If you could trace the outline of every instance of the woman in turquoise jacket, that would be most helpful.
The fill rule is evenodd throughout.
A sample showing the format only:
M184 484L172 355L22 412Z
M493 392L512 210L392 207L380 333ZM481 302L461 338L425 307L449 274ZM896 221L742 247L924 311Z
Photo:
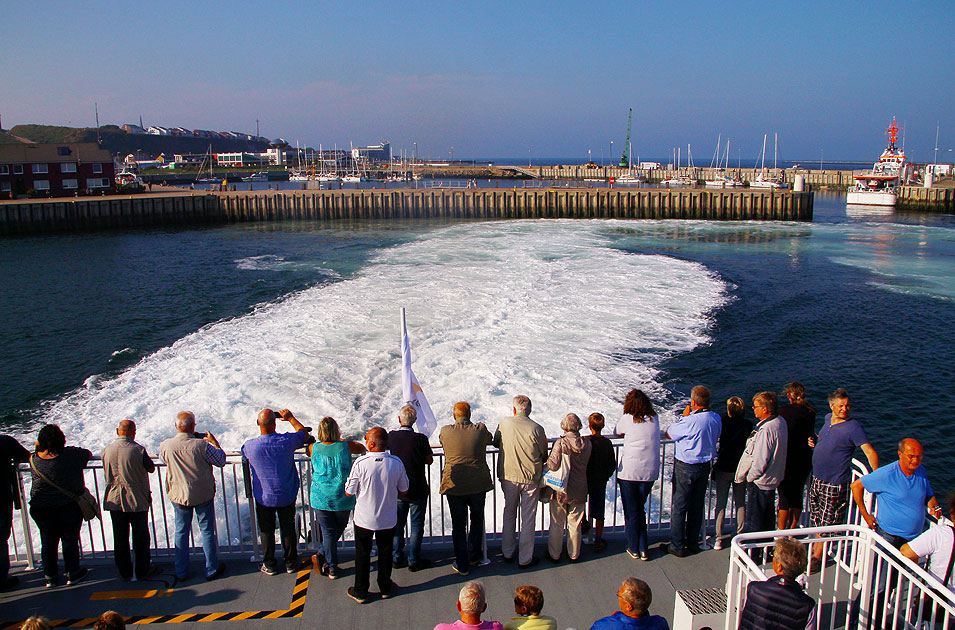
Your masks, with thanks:
M355 499L344 494L344 486L352 466L352 454L364 454L366 449L358 442L342 439L337 421L327 416L320 421L317 432L317 442L307 447L312 466L312 475L310 487L310 505L315 510L322 537L317 556L313 556L313 561L321 574L335 580L339 575L337 563L338 557L337 544L347 525L349 513L355 506Z

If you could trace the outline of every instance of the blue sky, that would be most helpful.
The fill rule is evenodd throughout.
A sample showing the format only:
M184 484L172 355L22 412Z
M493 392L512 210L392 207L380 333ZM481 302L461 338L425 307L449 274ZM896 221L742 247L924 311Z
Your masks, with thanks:
M941 152L955 161L955 121L951 115L955 92L955 22L952 2L668 2L393 2L160 2L86 3L0 0L5 25L0 43L0 114L5 129L20 123L92 126L94 101L98 103L101 124L131 122L254 133L257 117L263 135L323 146L391 141L395 151L417 145L420 156L440 157L585 157L589 148L596 159L623 152L628 108L634 107L633 153L641 158L669 156L673 147L691 144L696 164L709 164L719 134L731 138L733 158L756 159L765 133L778 132L781 157L803 160L874 159L885 144L884 130L895 115L906 130L906 148L911 160L929 161L939 123Z

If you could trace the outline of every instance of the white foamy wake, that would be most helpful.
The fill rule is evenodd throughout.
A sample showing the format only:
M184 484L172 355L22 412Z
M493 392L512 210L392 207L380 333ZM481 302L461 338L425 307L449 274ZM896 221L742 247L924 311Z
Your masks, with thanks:
M255 416L262 407L291 408L304 423L315 426L322 415L334 415L347 435L358 436L372 423L393 427L400 400L399 308L406 307L415 371L441 424L450 422L450 408L457 399L472 402L474 419L486 421L492 429L510 411L513 394L525 393L534 401L533 417L555 436L563 414L599 411L615 419L625 391L634 385L660 397L656 368L665 357L686 352L705 342L709 314L727 299L722 281L701 265L658 255L632 255L613 248L609 230L626 222L530 221L458 225L431 232L416 241L384 250L352 278L299 292L258 308L250 314L209 325L156 352L114 378L88 380L84 387L50 406L43 420L60 424L71 442L97 451L112 439L118 419L133 418L139 425L138 440L154 453L159 442L174 433L173 420L179 410L196 411L199 430L213 430L227 450L234 450L256 433Z
M237 268L245 270L270 270L278 268L285 260L282 256L269 254L267 255L262 255L249 257L235 260Z

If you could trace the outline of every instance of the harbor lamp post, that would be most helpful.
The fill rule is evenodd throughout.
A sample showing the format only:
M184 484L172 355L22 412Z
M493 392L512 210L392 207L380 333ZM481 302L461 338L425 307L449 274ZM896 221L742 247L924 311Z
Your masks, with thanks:
M608 167L612 167L613 165L613 155L614 157L613 148L613 140L610 140L610 153L608 161Z

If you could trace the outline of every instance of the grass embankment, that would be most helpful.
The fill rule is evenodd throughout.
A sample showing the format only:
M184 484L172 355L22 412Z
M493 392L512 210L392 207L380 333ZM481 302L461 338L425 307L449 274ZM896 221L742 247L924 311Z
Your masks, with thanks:
M263 152L269 147L266 143L241 140L215 139L192 137L163 136L148 134L128 134L116 125L105 125L99 128L78 128L44 125L27 124L17 125L6 132L10 135L17 136L38 143L68 143L97 142L97 134L102 147L114 155L125 155L139 151L151 158L163 153L171 159L174 154L194 154L205 153L211 143L213 152Z

